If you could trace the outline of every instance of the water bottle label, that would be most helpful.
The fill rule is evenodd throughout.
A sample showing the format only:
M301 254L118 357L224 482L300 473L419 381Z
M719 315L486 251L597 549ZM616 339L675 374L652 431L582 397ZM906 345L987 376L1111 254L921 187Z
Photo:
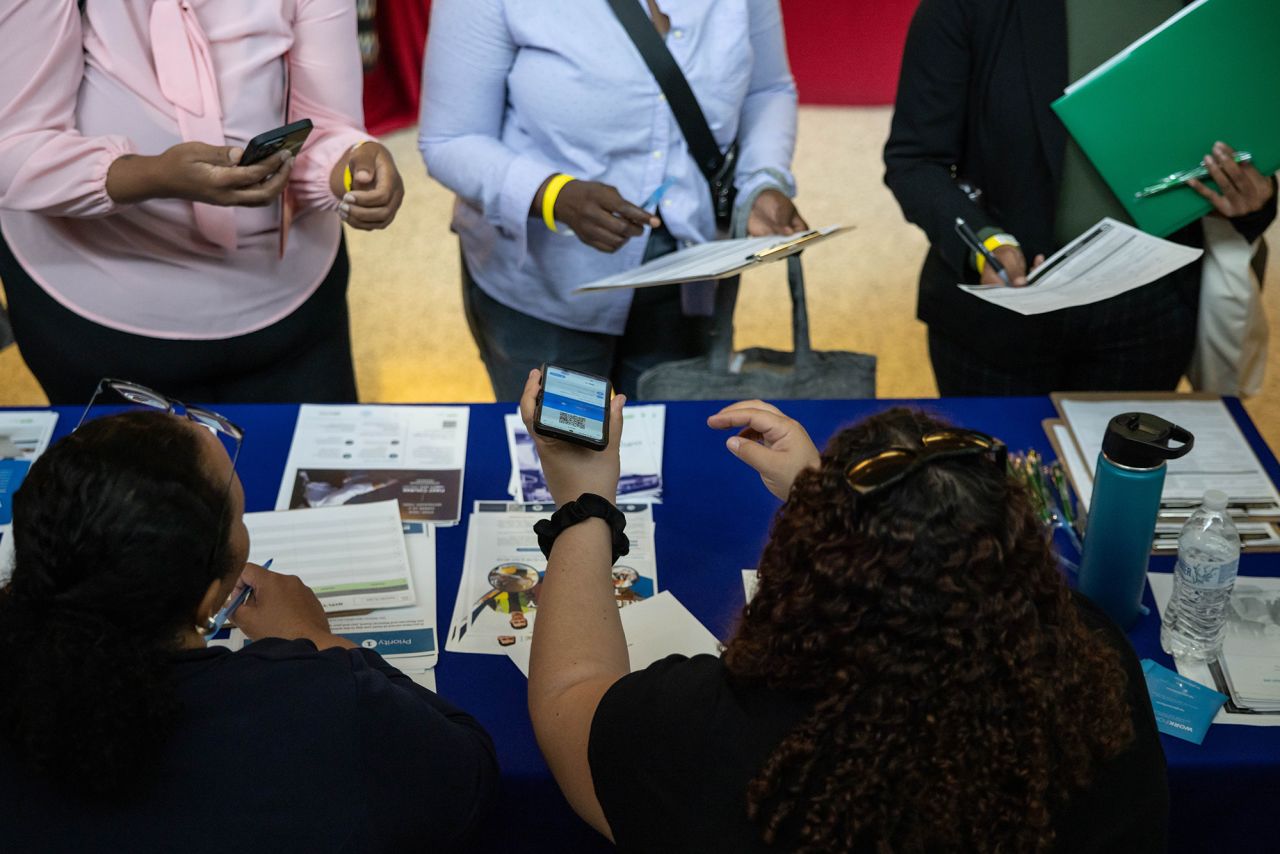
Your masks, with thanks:
M1225 563L1215 563L1199 566L1187 563L1179 558L1177 566L1177 573L1181 575L1187 583L1201 590L1221 589L1230 587L1236 578L1238 566L1238 561L1232 561Z

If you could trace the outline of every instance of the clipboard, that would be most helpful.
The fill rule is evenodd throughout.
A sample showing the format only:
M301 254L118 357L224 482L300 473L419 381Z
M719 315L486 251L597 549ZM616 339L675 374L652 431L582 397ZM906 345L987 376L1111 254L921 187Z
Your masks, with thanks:
M784 259L837 235L854 230L852 226L831 226L821 229L814 229L795 236L774 236L713 241L688 247L650 261L632 270L606 277L575 288L574 293L590 293L730 278L753 268Z
M1200 401L1222 402L1222 397L1208 393L1122 392L1070 393L1056 392L1049 395L1059 416L1042 420L1042 427L1048 440L1064 469L1072 487L1078 497L1091 495L1093 483L1081 484L1074 468L1065 461L1074 454L1090 473L1097 451L1089 453L1079 446L1079 439L1071 430L1062 405L1065 400L1088 401L1175 401L1179 402ZM1253 553L1280 553L1280 543L1250 544L1249 536L1258 536L1265 527L1273 539L1280 539L1280 521L1270 516L1234 518L1242 536L1242 551ZM1176 528L1180 528L1186 517L1168 515L1170 508L1162 507L1157 522L1157 531L1164 529L1166 535ZM1074 445L1070 448L1063 448L1056 428L1065 429ZM1176 555L1176 547L1153 548L1152 555ZM1087 520L1087 513L1081 501L1079 514ZM1231 420L1239 427L1233 415ZM1158 535L1157 544L1163 539Z

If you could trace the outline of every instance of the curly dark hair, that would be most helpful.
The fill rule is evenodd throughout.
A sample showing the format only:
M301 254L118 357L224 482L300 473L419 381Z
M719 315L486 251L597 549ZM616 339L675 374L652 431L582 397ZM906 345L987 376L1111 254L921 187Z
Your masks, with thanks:
M170 680L168 660L211 582L231 570L230 525L225 482L215 484L202 459L200 441L190 425L163 413L131 412L91 421L53 446L35 462L13 500L14 572L0 595L0 736L22 764L71 794L101 800L128 798L151 777L180 709Z
M1099 764L1134 739L1120 654L1082 624L1025 491L985 456L935 460L884 491L858 498L843 476L852 460L891 447L919 448L922 434L950 426L920 411L897 408L867 419L834 437L818 469L801 474L777 518L759 567L759 587L723 657L732 680L814 698L813 710L778 746L747 789L748 812L767 842L802 851L1043 851L1054 843L1052 816L1069 795L1087 785Z

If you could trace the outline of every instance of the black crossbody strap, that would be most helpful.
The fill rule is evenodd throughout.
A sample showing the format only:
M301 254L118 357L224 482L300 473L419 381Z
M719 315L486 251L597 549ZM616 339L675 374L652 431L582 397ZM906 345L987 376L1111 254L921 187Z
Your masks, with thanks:
M691 88L653 23L636 0L609 0L612 9L631 39L665 95L692 155L709 183L719 177L725 162L725 155L720 149Z

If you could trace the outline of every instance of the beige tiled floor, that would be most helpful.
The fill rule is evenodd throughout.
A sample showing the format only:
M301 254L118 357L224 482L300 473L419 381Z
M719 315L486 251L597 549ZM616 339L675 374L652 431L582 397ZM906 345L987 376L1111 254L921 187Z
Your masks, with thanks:
M880 150L888 129L888 109L802 108L799 147L796 160L800 209L811 224L852 223L857 231L805 254L813 343L820 348L858 349L880 356L879 393L881 397L925 397L937 394L926 357L924 329L914 318L916 276L926 243L918 230L906 224L881 179ZM371 401L491 401L489 386L461 312L456 241L447 229L451 196L425 176L411 130L388 138L406 178L407 197L397 223L386 233L348 233L353 272L350 296L356 364L362 398ZM738 318L738 345L789 346L785 282L780 269L751 274L744 283ZM13 347L0 354L0 405L39 404L45 400ZM1273 448L1280 448L1280 343L1272 349L1267 387L1248 407ZM1273 328L1280 319L1280 226L1269 234L1273 252L1266 302Z

